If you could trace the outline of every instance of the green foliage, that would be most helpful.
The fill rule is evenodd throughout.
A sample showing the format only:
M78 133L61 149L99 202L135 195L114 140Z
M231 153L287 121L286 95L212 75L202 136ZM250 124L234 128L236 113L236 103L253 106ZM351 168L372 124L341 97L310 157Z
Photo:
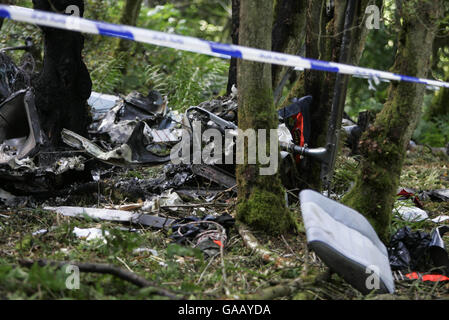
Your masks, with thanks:
M378 85L373 84L377 90L369 90L369 85L368 81L364 79L352 78L349 84L345 110L352 118L356 118L359 112L369 110L380 111L388 97L387 95L388 83L382 82ZM384 26L379 30L374 30L370 31L360 63L360 66L382 70L387 70L394 64L394 57L396 50L395 41L395 36Z
M160 55L177 62L171 65L171 71L162 71L160 67L148 66L145 71L145 75L147 79L148 87L160 90L162 94L168 95L169 99L170 105L182 111L193 105L197 105L213 96L223 92L227 82L227 74L228 66L226 62L216 58L212 58L202 55L179 51L180 52L174 52L170 49L159 48L154 51L162 51L166 53Z
M172 259L176 256L186 257L194 257L199 259L203 259L203 254L200 249L183 246L176 244L170 244L167 248L166 250L166 254L167 258Z
M355 159L351 157L347 157L341 154L336 160L335 169L332 182L333 184L333 191L338 194L342 194L346 192L354 183L357 176L359 163Z
M414 139L421 144L425 144L429 145L433 147L445 147L449 141L449 115L444 115L439 118L431 121L423 119L420 122L417 129L414 134Z
M120 93L125 94L131 91L135 90L145 93L152 89L160 90L163 95L167 95L170 105L175 108L183 110L223 92L227 82L228 62L222 59L155 46L136 43L128 53L131 57L127 66L123 65L123 59L117 58L112 58L116 39L94 36L88 36L86 40L86 59L93 83L93 90L105 93L114 93L114 88L120 88ZM168 4L150 9L143 6L139 17L138 26L154 30L191 36L218 41L223 32L223 27L209 22L194 10L198 4L193 3L182 11L172 4ZM107 16L103 16L95 10L90 13L86 10L86 15L112 22L118 22L120 15L120 1L109 4ZM214 8L213 20L222 21L226 16L221 8L221 17ZM124 75L120 72L123 68L127 71Z
M84 60L90 73L93 84L93 91L112 94L120 93L125 95L134 90L146 93L151 89L159 90L167 96L171 107L182 110L223 93L226 87L229 62L223 59L139 43L133 43L130 51L126 53L130 57L126 59L114 57L114 51L117 43L117 39L95 35L85 34ZM229 34L229 25L227 25L230 13L230 8L229 4L224 5L222 1L192 1L185 5L171 4L159 5L154 8L142 7L138 22L139 27L160 31L196 37L211 41L223 41L228 42ZM31 36L38 47L42 48L42 36L39 28L33 25L19 23L7 20L2 30L5 35L0 41L0 47L22 45L25 37ZM119 22L124 1L99 0L86 0L85 18L115 23ZM18 5L33 7L30 1L19 1ZM13 56L18 63L23 52L14 52ZM120 71L124 69L125 75ZM129 61L126 66L124 61Z

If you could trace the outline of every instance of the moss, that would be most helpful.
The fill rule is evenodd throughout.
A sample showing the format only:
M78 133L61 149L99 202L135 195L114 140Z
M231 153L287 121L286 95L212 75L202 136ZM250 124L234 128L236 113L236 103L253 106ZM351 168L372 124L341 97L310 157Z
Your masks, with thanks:
M253 189L248 199L239 203L237 207L237 219L241 221L255 229L264 231L272 235L276 235L286 233L292 231L294 224L291 213L285 206L285 204L279 196L280 189L278 193L255 186Z

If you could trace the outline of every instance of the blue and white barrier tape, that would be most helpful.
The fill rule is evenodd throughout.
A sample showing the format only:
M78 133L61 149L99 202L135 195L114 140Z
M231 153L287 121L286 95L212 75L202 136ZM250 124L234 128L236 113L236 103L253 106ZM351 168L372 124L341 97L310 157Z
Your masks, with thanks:
M6 18L18 21L73 31L95 34L127 39L139 42L203 54L225 58L233 57L253 61L287 66L299 69L308 69L352 75L356 77L422 83L432 88L443 87L449 88L449 83L401 75L383 71L324 61L303 58L298 56L239 46L207 41L196 38L160 32L134 27L107 23L95 21L73 16L52 13L15 6L0 5L0 17Z

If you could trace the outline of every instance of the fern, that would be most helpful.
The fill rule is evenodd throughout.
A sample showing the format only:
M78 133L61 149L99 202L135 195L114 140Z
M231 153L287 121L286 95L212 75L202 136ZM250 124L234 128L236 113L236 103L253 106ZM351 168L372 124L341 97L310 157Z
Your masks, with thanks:
M90 73L92 81L93 87L93 91L110 94L114 94L114 90L121 82L123 76L121 70L123 67L123 62L119 59L112 59L108 57L97 57L94 66L90 68Z

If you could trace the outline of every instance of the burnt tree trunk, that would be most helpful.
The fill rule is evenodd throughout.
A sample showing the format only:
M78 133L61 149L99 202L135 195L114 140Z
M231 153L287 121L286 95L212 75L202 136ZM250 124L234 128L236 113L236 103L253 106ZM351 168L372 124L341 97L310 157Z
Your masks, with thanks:
M36 96L36 106L38 110L42 128L49 139L51 145L55 146L61 143L61 130L65 128L87 137L87 129L91 120L87 100L90 96L92 84L88 70L82 59L82 52L84 44L84 38L80 33L45 27L41 27L44 34L44 57L43 70L33 82ZM40 0L33 0L34 8L40 10L65 13L67 7L71 5L78 6L81 16L83 16L84 8L83 0Z
M238 45L239 41L239 36L240 16L239 18L240 12L240 0L232 0L232 11L231 32L232 44ZM237 88L237 58L231 58L230 66L229 71L228 77L227 92L228 96L231 92L232 87L234 84Z
M407 146L421 114L425 85L407 82L394 82L389 89L389 98L381 112L377 116L375 122L363 136L360 145L360 150L363 157L359 174L354 187L344 198L343 202L366 216L384 242L388 242L392 211ZM429 69L433 43L441 10L442 0L428 1L414 1L402 2L401 23L401 31L399 37L399 45L393 69L395 73L411 76L426 77Z
M278 174L270 175L261 175L260 157L256 159L258 164L248 164L248 143L246 143L245 152L245 164L237 165L238 198L237 219L256 229L265 231L271 234L278 234L286 232L291 229L294 224L292 217L285 204L285 191L282 186ZM271 73L271 65L243 60L238 60L239 126L240 130L254 129L257 137L258 129L267 129L266 136L267 145L265 152L270 150L270 129L277 128L277 116L273 101ZM267 50L271 50L271 35L273 15L273 2L269 0L242 0L240 10L240 22L239 45L253 47ZM280 151L276 149L276 157Z

